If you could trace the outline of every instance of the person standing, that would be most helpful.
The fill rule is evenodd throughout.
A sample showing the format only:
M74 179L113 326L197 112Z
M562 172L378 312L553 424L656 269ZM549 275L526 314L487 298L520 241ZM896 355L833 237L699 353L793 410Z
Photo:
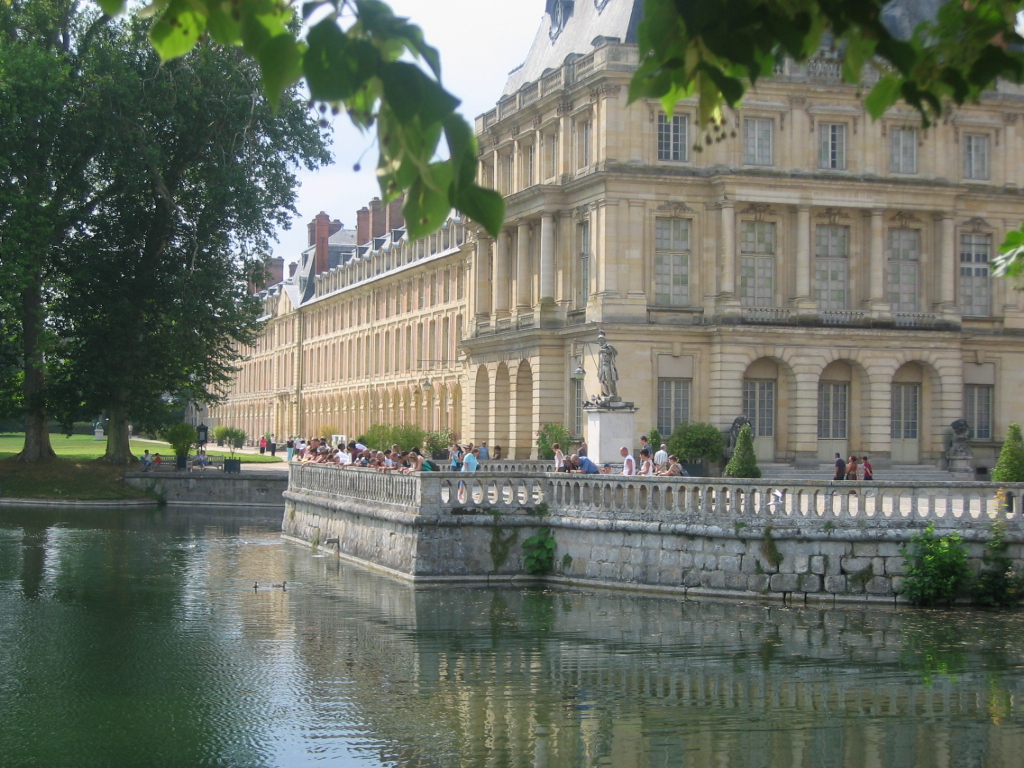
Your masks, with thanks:
M291 462L293 459L295 451L295 440L290 436L286 443L287 457L287 461Z
M620 455L623 459L623 468L621 472L622 475L636 475L637 473L636 461L627 447L624 446L620 448Z
M486 461L490 458L488 449L486 441L482 441L479 447L478 456L481 461Z
M581 457L588 457L588 447L586 442L581 442L581 443L577 452L577 455Z
M869 460L869 456L864 456L861 463L863 478L864 481L873 480L873 470Z
M553 443L552 447L554 455L554 472L567 472L566 460L559 443Z
M846 463L842 458L840 453L836 452L834 466L835 468L833 480L844 480L846 476Z
M260 437L259 444L259 454L265 454L267 447L267 439L265 435Z
M655 474L654 468L654 464L649 447L645 447L640 451L641 461L640 468L638 472L639 475L647 476L651 476Z
M856 481L859 479L858 474L858 460L855 455L851 455L847 460L846 479L852 481Z
M659 449L654 456L655 472L660 473L665 470L670 458L667 452L666 444L661 444Z

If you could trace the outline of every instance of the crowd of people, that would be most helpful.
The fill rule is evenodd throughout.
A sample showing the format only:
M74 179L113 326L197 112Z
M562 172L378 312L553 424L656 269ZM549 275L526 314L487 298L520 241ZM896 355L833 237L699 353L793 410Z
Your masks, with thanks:
M418 445L405 450L396 444L383 450L372 449L358 441L350 441L346 444L331 445L325 437L313 438L291 438L286 442L287 460L291 462L323 464L332 466L369 468L382 472L410 473L424 471L440 471L442 467L440 462L424 455ZM500 446L495 446L492 452L484 441L477 447L471 442L465 445L455 442L448 449L448 468L454 471L476 471L482 461L501 458L502 450Z
M690 476L677 456L668 454L666 444L661 444L659 449L653 453L647 436L640 436L641 447L639 464L629 448L624 446L619 449L622 460L622 468L619 474L645 476ZM587 445L584 441L575 453L566 456L557 442L553 446L555 471L582 474L611 474L613 470L612 464L606 464L600 468L587 456Z
M853 481L873 479L873 470L868 456L864 456L859 458L855 455L850 455L848 459L844 460L839 452L835 453L834 472L833 480L848 480Z

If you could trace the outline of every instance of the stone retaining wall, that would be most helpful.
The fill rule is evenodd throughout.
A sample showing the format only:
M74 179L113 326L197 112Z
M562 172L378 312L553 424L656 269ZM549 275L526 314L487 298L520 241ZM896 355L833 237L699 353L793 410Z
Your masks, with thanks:
M284 502L282 495L288 485L288 476L283 473L257 472L238 474L227 474L220 472L200 472L174 471L157 473L147 472L131 472L125 474L125 482L131 486L149 491L168 503L237 506L255 506L283 510Z

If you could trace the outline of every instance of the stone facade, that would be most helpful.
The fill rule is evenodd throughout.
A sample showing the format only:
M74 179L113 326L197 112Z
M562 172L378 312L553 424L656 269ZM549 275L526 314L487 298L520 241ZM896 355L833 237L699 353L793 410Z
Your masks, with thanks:
M457 221L422 243L406 244L401 230L371 241L347 264L317 277L314 299L298 301L286 286L266 292L268 328L219 417L280 433L337 431L351 436L375 421L414 421L430 428L451 426L464 438L503 446L509 458L529 458L540 426L557 421L586 438L581 402L599 391L594 343L601 328L619 351L619 394L638 408L636 429L669 431L682 420L710 422L726 430L739 414L750 417L760 460L811 464L831 460L834 453L870 455L875 466L942 463L951 422L964 416L972 425L975 464L990 468L1024 376L1024 299L1004 281L990 278L988 265L1005 233L1024 219L1024 93L1004 84L927 129L902 105L873 122L863 109L861 89L841 83L837 55L827 50L803 67L785 61L773 79L760 81L729 120L723 140L706 143L696 128L696 104L682 101L670 116L653 100L627 105L629 78L637 63L632 0L610 0L600 8L583 3L561 22L554 44L545 29L523 67L513 73L498 107L477 119L482 179L506 195L506 226L494 240ZM543 58L558 48L557 66Z

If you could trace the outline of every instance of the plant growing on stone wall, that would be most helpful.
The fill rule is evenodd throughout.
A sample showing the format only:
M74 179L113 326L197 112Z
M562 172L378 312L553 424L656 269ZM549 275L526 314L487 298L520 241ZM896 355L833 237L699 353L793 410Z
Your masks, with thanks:
M506 562L512 545L518 540L518 529L513 528L505 532L499 525L500 514L495 511L491 511L494 521L489 548L492 562L492 572L497 573Z
M721 431L712 424L697 422L683 422L674 429L667 443L669 453L677 456L686 461L697 462L704 460L711 463L717 463L721 461L723 455L724 443Z
M572 439L572 435L563 423L550 423L544 425L537 434L538 457L542 459L554 459L553 444L559 444L564 454L568 455L572 452L569 447Z
M1022 437L1020 424L1015 422L1009 425L1006 437L996 464L991 473L991 478L993 482L1007 483L1012 482L1024 482L1024 441Z
M1006 530L1005 521L995 519L991 524L989 537L982 560L984 566L971 588L971 593L978 604L991 607L1007 607L1015 605L1020 601L1024 579L1013 570L1013 563L1006 554L1008 547L1005 537ZM1004 494L1001 488L996 500L1000 509L1005 502L999 497Z
M777 569L782 563L784 559L783 555L779 550L772 535L773 530L771 526L765 526L763 533L763 537L760 549L762 554L765 559L773 568Z
M906 561L904 570L903 593L912 604L923 607L931 607L943 603L950 605L970 579L970 569L967 560L967 553L960 536L955 533L936 538L934 525L930 522L923 532L912 536L910 545L903 545L900 550Z
M733 454L724 471L724 476L738 478L760 478L762 473L758 466L756 456L753 445L752 432L750 424L744 424L739 433Z
M553 568L556 543L548 527L538 528L536 533L524 541L522 547L524 558L524 568L527 574L540 575L550 572Z

